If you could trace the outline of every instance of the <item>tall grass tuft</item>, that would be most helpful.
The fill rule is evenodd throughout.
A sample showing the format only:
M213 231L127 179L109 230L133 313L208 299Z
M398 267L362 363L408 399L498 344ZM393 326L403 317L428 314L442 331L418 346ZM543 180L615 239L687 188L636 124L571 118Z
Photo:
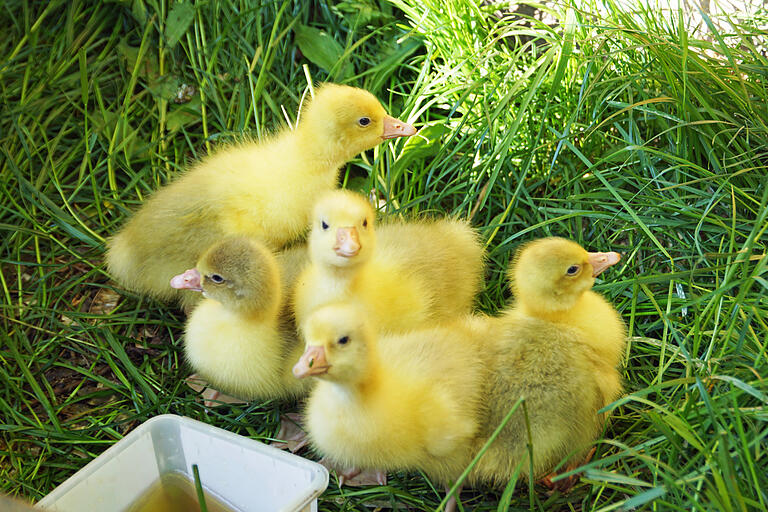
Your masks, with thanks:
M538 236L565 235L593 250L622 250L622 264L602 276L597 288L618 306L631 331L624 373L627 394L608 408L613 415L580 482L569 495L528 494L527 485L463 492L465 510L607 510L652 507L659 510L764 510L768 505L767 355L768 95L763 18L711 19L704 13L697 32L687 12L623 6L616 0L547 3L545 21L509 4L466 0L220 1L28 2L9 0L0 13L6 36L0 40L0 223L0 330L0 490L37 500L142 421L164 412L183 414L264 441L276 434L279 415L295 406L272 402L207 410L182 381L189 371L181 357L182 312L124 291L109 279L102 264L104 241L149 194L220 143L245 135L259 137L283 123L292 123L309 80L333 80L370 88L394 114L417 123L421 136L376 148L345 167L343 184L378 195L387 214L433 211L467 216L483 235L489 253L486 289L477 302L481 311L496 312L508 299L504 270L517 244ZM443 493L421 475L399 473L384 488L340 489L333 484L321 499L320 510L365 510L368 504L434 511Z
M445 132L436 157L411 170L423 187L414 191L413 178L402 172L388 190L398 198L407 190L411 208L438 207L470 214L486 235L492 263L486 306L492 309L501 304L503 273L510 249L520 241L543 235L569 236L590 247L620 249L626 254L621 267L598 288L620 306L631 332L625 375L628 394L610 407L615 418L600 445L599 457L587 467L582 503L589 509L633 508L652 502L662 508L736 510L766 508L766 380L766 262L768 182L766 168L768 96L763 77L767 62L755 41L766 35L755 27L733 22L728 33L720 32L705 14L709 37L693 39L683 11L662 13L641 7L629 12L615 2L552 6L553 25L473 2L397 2L425 43L427 72L413 91L433 106L419 118Z

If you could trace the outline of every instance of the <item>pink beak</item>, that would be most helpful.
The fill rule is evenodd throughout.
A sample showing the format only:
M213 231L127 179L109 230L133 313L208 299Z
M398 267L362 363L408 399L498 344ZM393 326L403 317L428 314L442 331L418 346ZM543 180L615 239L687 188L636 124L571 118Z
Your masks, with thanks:
M621 258L620 254L616 252L598 252L596 253L588 253L588 260L593 269L592 277L596 277L609 267L619 262Z
M294 366L292 371L295 377L299 379L314 375L320 375L326 373L330 367L326 359L324 346L315 346L311 345L306 348L304 353L299 360Z
M355 256L360 252L361 246L357 230L354 226L352 227L342 227L337 229L337 234L336 243L333 248L336 254L341 257L350 258Z
M400 137L406 137L414 135L417 131L413 125L409 124L387 115L385 115L383 119L383 128L382 139L390 139Z
M170 287L177 289L188 289L194 291L202 292L203 290L201 284L201 275L197 269L188 269L183 274L175 275L170 281Z

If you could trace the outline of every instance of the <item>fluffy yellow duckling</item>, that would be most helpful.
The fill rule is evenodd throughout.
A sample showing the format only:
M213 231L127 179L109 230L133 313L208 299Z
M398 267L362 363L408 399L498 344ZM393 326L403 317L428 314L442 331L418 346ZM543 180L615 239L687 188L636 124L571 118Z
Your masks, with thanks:
M366 90L326 83L318 89L315 97L304 111L295 130L284 130L261 142L250 142L226 147L204 159L175 181L154 193L108 243L106 259L109 272L125 287L166 300L180 299L185 306L195 303L200 296L167 287L169 279L194 265L204 250L227 234L243 234L262 237L271 248L278 249L301 234L308 224L312 206L318 194L336 187L338 168L357 154L389 138L409 136L416 132L414 127L389 116L376 98Z
M516 304L498 320L497 334L491 337L487 353L493 369L486 396L489 411L484 432L478 439L481 446L520 397L525 398L533 445L533 477L542 477L569 454L579 462L601 431L603 418L596 412L617 397L621 390L620 376L617 369L626 338L625 327L617 311L602 297L591 290L595 276L620 260L619 253L589 253L574 242L560 238L546 238L531 242L523 247L511 269L512 285L516 298ZM528 435L522 410L518 410L475 468L470 480L481 480L505 484L513 475L519 463L523 477L531 475L527 449Z
M184 346L187 359L196 372L216 389L246 400L259 399L287 399L303 396L309 389L308 383L293 378L290 369L303 352L303 344L299 343L293 320L287 312L290 299L289 293L299 267L306 261L306 249L292 249L275 255L260 242L244 236L230 236L208 249L201 257L196 268L174 277L171 281L171 287L203 292L204 298L194 310L187 320Z
M605 405L615 400L621 392L622 387L617 370L626 344L626 328L617 310L599 294L591 290L596 277L609 267L619 262L621 257L617 252L588 252L575 242L563 238L551 237L533 241L522 248L511 270L511 284L516 300L511 314L538 318L559 325L573 327L583 333L580 340L594 351L599 381Z
M427 220L411 222L394 222L374 228L375 212L363 195L344 190L336 190L324 194L314 207L313 224L309 239L310 265L305 268L298 280L295 298L295 309L298 325L302 323L312 311L324 304L340 301L360 302L368 306L368 320L382 330L392 332L404 331L429 321L445 320L469 312L482 283L483 249L475 232L466 222L454 219Z
M435 480L447 484L455 480L471 459L472 441L478 430L478 410L482 400L480 383L484 381L485 363L480 356L479 341L485 339L485 325L468 320L454 321L450 326L376 338L373 326L365 319L365 310L352 302L324 305L313 312L301 328L308 346L292 371L297 378L317 377L318 381L307 402L305 423L311 443L334 464L348 468L389 470L422 470Z

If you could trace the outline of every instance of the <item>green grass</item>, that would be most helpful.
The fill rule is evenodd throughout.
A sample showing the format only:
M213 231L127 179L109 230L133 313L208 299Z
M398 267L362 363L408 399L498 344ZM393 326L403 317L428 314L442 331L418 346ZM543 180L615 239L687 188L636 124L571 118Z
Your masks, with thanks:
M605 275L597 288L617 305L631 330L624 371L627 395L611 406L612 418L579 485L567 497L521 486L509 494L483 489L461 495L467 510L518 510L764 510L768 505L768 354L768 232L768 60L761 51L765 15L755 15L752 23L721 20L705 40L688 35L682 14L642 10L628 15L609 0L601 10L588 3L551 5L559 27L513 18L503 11L466 0L303 2L203 1L194 9L160 0L32 3L10 0L0 10L5 35L0 42L0 210L2 286L0 360L0 490L36 501L146 418L166 412L182 414L264 441L275 435L280 412L292 409L292 404L265 403L207 411L182 382L188 371L181 358L182 313L123 291L108 279L102 264L104 241L148 194L178 174L188 162L241 133L261 134L293 117L308 79L342 81L371 89L395 115L415 121L424 137L383 145L347 166L342 176L348 187L376 191L392 214L427 210L468 215L487 241L489 266L479 309L494 312L508 299L503 272L518 243L547 234L571 237L593 250L622 250L624 261ZM320 501L320 510L365 510L366 502L433 511L443 497L421 474L392 474L389 486L340 490L334 480ZM194 86L188 102L172 101L182 82ZM307 59L298 46L304 37L321 48Z

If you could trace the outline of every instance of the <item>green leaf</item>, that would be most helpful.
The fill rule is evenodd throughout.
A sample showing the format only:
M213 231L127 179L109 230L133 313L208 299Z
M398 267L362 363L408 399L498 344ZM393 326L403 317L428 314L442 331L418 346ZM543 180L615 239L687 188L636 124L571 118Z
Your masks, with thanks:
M615 483L640 487L648 487L650 484L642 480L629 476L613 472L605 471L597 469L590 469L585 471L585 476L589 479L607 483Z
M663 486L658 486L638 494L627 500L623 505L624 510L632 509L653 501L658 498L666 494L666 488Z
M398 169L406 169L415 161L437 155L442 147L442 139L450 130L442 124L425 127L420 130L417 136L407 138L401 154L397 162Z
M311 62L329 72L335 69L339 69L339 62L342 58L344 51L341 45L330 36L327 32L308 26L297 24L294 29L296 42L303 55ZM351 75L354 71L352 64L346 60L341 66L340 71L336 73L342 78Z
M696 449L700 452L704 452L706 451L701 441L697 436L693 428L683 419L677 416L670 414L664 415L664 421L684 439Z
M346 185L346 189L356 191L365 194L369 185L369 179L362 177L358 176L354 176L349 179Z
M95 131L108 142L115 133L115 148L120 150L132 157L139 157L146 156L146 149L149 145L139 134L139 130L133 127L129 121L115 112L105 111L100 114L96 112L92 117Z
M128 388L133 388L133 384L140 388L143 394L143 398L150 403L155 403L157 400L157 396L147 381L141 374L125 351L124 344L117 339L112 332L106 330L104 338L107 342L107 346L111 349L121 364L122 368L132 378L129 379L121 372L119 366L113 363L110 365L113 371ZM108 353L103 354L111 359Z
M157 58L153 53L145 52L138 69L139 76L147 80L151 80L159 75L159 67ZM123 38L117 46L117 51L119 55L124 61L125 68L129 72L135 68L136 61L139 57L139 47L130 46Z
M167 116L166 125L169 132L175 132L184 127L199 121L201 120L201 102L199 97L194 97L189 103L172 108Z
M153 96L167 100L171 100L175 97L177 92L179 89L180 81L178 77L174 75L162 75L164 76L157 77L149 81L147 87Z
M381 6L368 0L343 0L331 6L331 10L341 17L345 18L346 22L351 26L367 26L371 25L380 26L392 22L395 18L389 13L384 12L382 9L386 9L387 3Z
M721 375L713 375L712 378L730 383L746 392L765 403L768 404L768 395L756 389L752 386L738 379L731 376Z
M149 17L147 10L147 8L142 0L133 0L131 3L131 12L134 17L139 23L139 24L143 29L147 22Z
M557 90L564 75L566 67L571 56L573 49L574 34L577 23L576 17L574 9L570 8L566 11L565 30L557 65L552 83L552 91Z
M757 281L759 283L766 289L768 290L768 280L765 279L759 276L753 276L753 279Z
M174 47L193 21L195 12L194 8L188 1L175 4L169 13L166 21L164 34L167 46L169 49Z

